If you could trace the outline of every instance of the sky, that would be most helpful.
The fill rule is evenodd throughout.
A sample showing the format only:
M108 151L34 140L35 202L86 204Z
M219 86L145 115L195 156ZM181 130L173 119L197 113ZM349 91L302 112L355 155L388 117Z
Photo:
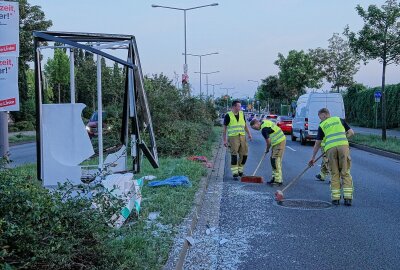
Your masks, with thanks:
M112 1L96 0L69 0L67 5L65 0L29 0L30 5L40 5L48 18L52 20L53 26L48 30L57 31L129 34L136 37L143 73L149 75L163 73L173 81L177 73L180 78L183 72L184 56L184 11L161 8L152 8L151 4L182 8L188 8L215 3L220 5L187 11L187 54L204 54L218 52L218 55L202 57L202 73L220 71L207 76L209 84L223 84L215 87L215 97L228 93L236 97L254 96L258 83L249 80L260 81L270 75L277 75L279 70L274 64L279 52L286 56L290 50L304 50L328 47L328 39L335 33L342 33L347 24L353 32L362 29L363 22L354 8L359 4L365 8L372 4L380 6L384 4L383 0L232 0L184 0L116 0ZM372 61L366 65L361 64L359 72L355 76L355 81L371 87L380 86L382 66L376 61ZM188 56L188 73L194 95L199 94L199 67L199 57ZM393 65L387 68L386 79L387 84L399 83L400 67ZM206 76L203 74L202 87L203 95L206 91ZM321 90L326 90L331 87L326 83ZM213 94L211 85L208 94ZM235 88L229 90L219 88Z

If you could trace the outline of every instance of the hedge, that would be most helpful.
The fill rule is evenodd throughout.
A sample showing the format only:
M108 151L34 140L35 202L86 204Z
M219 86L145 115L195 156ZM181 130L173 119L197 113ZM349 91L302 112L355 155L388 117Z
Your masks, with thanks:
M367 88L361 85L356 85L349 88L347 92L344 96L344 100L346 113L346 118L348 122L371 128L375 127L375 110L377 107L378 113L378 129L382 126L382 103L376 103L374 97L374 92L379 91L381 87ZM400 127L400 84L393 85L387 85L385 88L386 110L387 128L396 128Z

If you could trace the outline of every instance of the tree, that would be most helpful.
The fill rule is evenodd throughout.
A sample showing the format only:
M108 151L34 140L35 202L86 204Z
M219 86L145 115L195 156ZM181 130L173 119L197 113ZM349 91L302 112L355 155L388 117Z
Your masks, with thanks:
M386 66L394 63L398 64L400 60L400 30L397 21L400 17L400 7L396 0L389 0L380 8L375 5L370 5L367 10L363 9L360 5L357 5L356 9L358 13L362 18L364 22L364 26L357 34L350 31L348 25L345 29L345 34L349 39L350 46L356 55L359 55L365 64L369 60L377 59L382 65L382 95L381 99L382 113L382 140L386 141L386 110L385 87Z
M23 109L26 107L24 103L28 100L28 92L27 77L26 73L29 68L28 62L33 61L34 55L34 51L32 31L38 30L39 31L46 31L52 24L51 20L46 20L45 15L40 6L31 6L27 0L19 0L20 30L19 38L20 40L19 69L18 79L21 107L21 112L13 112L13 115L16 121L24 120L31 114ZM5 0L8 1L15 1L13 0Z
M354 82L353 78L359 69L358 64L359 61L351 49L348 42L343 39L335 32L332 37L328 40L329 44L328 49L317 48L309 51L310 56L316 64L320 71L324 76L329 83L332 83L332 89L336 88L336 91L339 92L340 87L347 87L351 86Z
M60 49L54 49L54 58L48 60L44 68L45 70L45 74L49 81L49 83L52 89L57 89L58 103L65 102L69 101L68 94L67 96L68 91L70 76L70 70L69 59L64 50Z
M317 67L310 55L303 51L299 51L291 50L286 59L280 52L278 55L278 60L275 61L275 64L280 68L279 75L279 79L284 87L286 91L290 92L287 95L297 97L304 93L306 87L313 88L317 88L321 86L321 82L323 75Z

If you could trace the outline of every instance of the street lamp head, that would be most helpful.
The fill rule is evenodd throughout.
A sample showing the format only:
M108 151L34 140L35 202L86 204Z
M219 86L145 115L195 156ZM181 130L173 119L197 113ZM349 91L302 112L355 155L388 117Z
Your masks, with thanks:
M160 7L159 5L152 4L151 7L155 8Z
M212 3L214 4L211 4L211 6L218 6L220 4L216 3Z

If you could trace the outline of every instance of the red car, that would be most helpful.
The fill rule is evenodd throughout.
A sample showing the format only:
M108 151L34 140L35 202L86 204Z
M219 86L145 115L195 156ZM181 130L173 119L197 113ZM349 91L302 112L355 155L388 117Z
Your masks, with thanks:
M291 134L292 130L292 118L288 116L279 116L277 119L277 126L279 126L284 133L285 134Z

